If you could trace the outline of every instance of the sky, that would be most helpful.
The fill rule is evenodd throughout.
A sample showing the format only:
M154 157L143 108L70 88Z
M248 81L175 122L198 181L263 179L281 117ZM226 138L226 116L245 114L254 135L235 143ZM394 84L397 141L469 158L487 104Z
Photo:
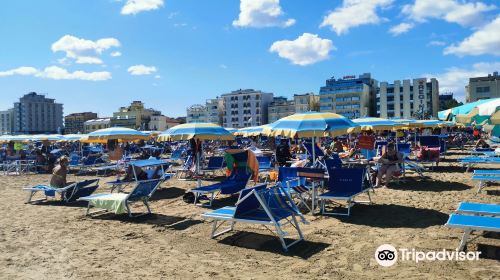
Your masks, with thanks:
M104 117L135 100L139 100L171 117L185 116L187 107L241 88L251 88L290 97L297 93L318 92L326 79L370 72L379 82L435 76L440 82L440 92L453 92L459 101L464 99L464 87L469 77L486 75L500 69L500 1L438 0L218 0L17 0L3 2L0 12L0 110L8 109L21 96L32 91L46 94L64 105L64 114L86 111L93 111Z

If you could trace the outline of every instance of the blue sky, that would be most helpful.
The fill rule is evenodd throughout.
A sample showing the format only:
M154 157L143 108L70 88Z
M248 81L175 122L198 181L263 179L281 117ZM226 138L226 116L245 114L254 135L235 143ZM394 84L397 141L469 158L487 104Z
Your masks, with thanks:
M16 0L3 3L0 13L0 110L10 108L19 97L30 91L45 93L65 105L65 114L83 111L94 111L105 117L133 100L140 100L170 116L183 116L188 106L239 88L253 88L285 96L307 92L317 92L327 78L369 72L380 82L422 77L438 77L442 92L453 91L461 100L468 77L500 70L500 5L499 1L425 0L398 1L394 0L202 0L65 0Z

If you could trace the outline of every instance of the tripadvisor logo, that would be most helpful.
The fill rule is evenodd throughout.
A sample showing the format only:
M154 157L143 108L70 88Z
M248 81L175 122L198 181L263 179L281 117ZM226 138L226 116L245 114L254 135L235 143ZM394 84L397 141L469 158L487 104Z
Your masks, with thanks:
M414 249L401 248L398 250L393 246L389 244L383 244L376 249L375 254L375 259L380 266L389 267L395 264L398 260L403 261L411 261L417 263L424 261L474 261L479 260L479 256L481 252L474 251L470 252L461 252L457 250L449 251L443 249L439 251L427 251L429 252L418 251Z

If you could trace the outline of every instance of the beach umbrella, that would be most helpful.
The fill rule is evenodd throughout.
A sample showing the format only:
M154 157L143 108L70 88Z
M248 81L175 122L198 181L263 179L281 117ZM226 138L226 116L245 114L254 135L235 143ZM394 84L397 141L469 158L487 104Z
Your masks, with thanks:
M417 120L415 124L415 127L426 128L432 128L441 127L441 126L443 123L443 121L439 120Z
M150 139L148 135L142 132L132 129L120 127L113 127L109 128L97 130L88 134L82 141L91 142L96 141L119 140L126 141L145 140Z
M65 134L67 135L62 135L62 139L58 141L60 142L64 142L65 141L69 142L74 141L79 141L83 138L87 137L87 134Z
M32 135L30 140L33 141L48 141L55 142L63 139L62 135L56 134L41 134L39 135Z
M395 122L396 121L381 118L377 118L370 117L366 118L362 118L354 119L352 121L358 125L362 131L375 131L390 130L401 129L405 127L405 125L401 123Z
M224 128L218 125L211 123L187 123L185 124L177 125L161 133L158 137L158 141L168 141L191 140L191 139L198 140L233 140L235 139L234 135ZM196 174L198 174L199 168L200 154L200 150L196 154ZM201 185L201 181L202 180L198 179L198 185Z
M238 130L239 129L233 128L224 128L232 134L236 133Z
M466 115L470 113L475 107L486 102L487 102L491 101L488 99L484 99L458 106L453 108L438 112L438 116L440 120L453 120L455 119L457 115Z
M469 124L473 122L479 124L483 124L487 122L493 114L494 115L500 108L500 98L495 98L493 99L488 99L488 101L483 103L476 106L466 114L462 114L456 115L457 122L465 124Z
M187 123L185 124L177 125L161 133L158 137L158 141L174 141L195 139L196 140L235 140L234 136L229 131L222 127L218 125L211 123Z
M239 136L246 137L257 136L262 135L263 131L269 125L261 125L263 126L258 126L248 127L240 129L233 133L234 135Z
M312 138L313 147L312 151L313 161L313 165L315 162L315 150L314 146L316 142L315 140L317 137L336 136L342 135L358 131L358 125L354 123L346 117L334 113L320 112L307 112L305 113L299 113L282 118L264 128L263 133L264 135L276 137L277 136L281 136L291 138Z

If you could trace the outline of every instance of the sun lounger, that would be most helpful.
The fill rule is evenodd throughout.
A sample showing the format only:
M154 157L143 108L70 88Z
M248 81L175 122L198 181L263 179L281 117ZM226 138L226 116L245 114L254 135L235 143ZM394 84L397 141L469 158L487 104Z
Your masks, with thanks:
M496 204L487 204L477 203L465 202L461 202L455 213L462 214L478 215L493 216L500 216L500 205Z
M477 193L480 193L482 189L486 186L488 182L499 182L500 180L500 175L473 175L471 179L475 181L479 181L479 183Z
M351 208L355 203L372 203L369 188L365 188L365 183L366 170L363 168L342 168L338 169L333 169L330 174L328 185L328 191L320 195L319 198L321 205L321 214L326 215L345 215L349 216ZM325 209L325 202L328 200L339 200L346 201L347 213L337 212L327 212ZM356 197L366 192L369 199L368 201L355 201L355 197Z
M23 188L23 190L28 191L28 197L26 203L30 203L43 201L48 199L48 197L56 197L57 194L61 195L62 201L66 202L66 203L75 201L81 197L90 195L98 188L99 184L99 179L95 179L93 180L87 180L71 184L63 188L56 188L46 185L40 185L31 187ZM33 201L33 197L39 192L44 192L45 198L34 200Z
M490 156L492 157L486 156L482 157L474 156L470 156L472 157L467 157L458 159L458 161L463 165L461 166L467 167L466 172L467 172L474 166L478 164L492 164L496 165L500 164L500 157L496 157Z
M219 172L223 171L224 167L224 157L220 156L213 156L209 158L208 161L207 167L204 168L200 171L204 174L208 172L212 173L214 175L218 172Z
M496 175L500 176L500 170L474 170L474 175Z
M226 207L202 214L202 218L213 221L211 236L213 238L233 230L236 223L244 223L262 225L269 229L274 228L285 252L292 246L305 239L304 238L297 219L298 216L304 224L308 223L287 194L279 184L267 189L265 184L242 190L235 207ZM298 234L298 239L292 242L287 244L285 238L289 234L282 228L288 224L292 225ZM216 231L227 222L229 227L218 232Z
M271 157L267 156L257 156L256 158L259 163L259 172L264 172L268 171L272 169L272 161Z
M115 214L120 214L127 213L131 217L136 217L152 213L149 204L149 200L163 180L157 179L156 180L142 181L138 182L134 189L129 193L114 193L98 194L82 197L77 200L82 201L88 201L88 206L86 211L86 215L91 215L104 212L111 212ZM143 213L134 215L129 207L136 202L142 202L147 209L147 213ZM93 212L89 212L92 207L102 209Z
M455 214L451 214L446 224L447 227L454 228L459 228L464 230L464 233L462 237L457 250L459 251L463 251L468 241L468 239L473 230L477 230L495 232L500 232L500 217L475 216Z
M203 186L195 188L191 190L195 195L194 203L198 205L198 200L201 195L208 195L209 202L207 206L211 207L214 199L219 194L233 194L238 192L245 188L252 174L245 169L247 168L234 168L230 176L224 180L224 181L207 186Z

